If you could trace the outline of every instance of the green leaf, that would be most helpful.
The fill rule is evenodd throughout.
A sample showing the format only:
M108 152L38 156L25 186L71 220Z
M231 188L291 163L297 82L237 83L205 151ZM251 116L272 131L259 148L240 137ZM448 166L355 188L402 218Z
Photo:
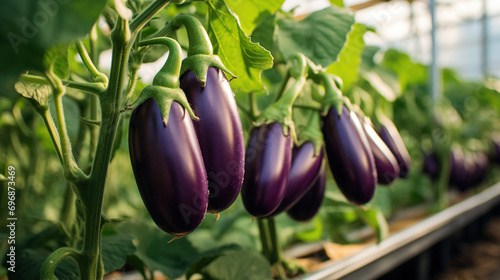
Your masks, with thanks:
M141 221L127 222L121 223L115 226L116 231L123 235L129 235L133 236L136 247L135 255L141 259L150 269L160 271L170 279L174 279L183 275L188 267L198 258L199 254L198 250L194 248L187 238L182 238L171 241L174 236L165 233L155 226Z
M377 210L371 209L364 210L360 208L355 208L357 209L357 213L366 224L373 228L376 233L378 238L378 242L380 242L386 238L389 234L389 227L387 222L384 216L381 211Z
M337 6L341 7L345 7L344 6L343 0L329 0L330 3Z
M406 54L396 50L391 49L384 52L384 57L382 63L383 66L393 71L397 74L400 83L401 89L404 93L409 85L424 84L428 83L428 75L427 66L413 62L410 57Z
M5 39L0 41L0 60L2 64L0 68L0 88L9 87L13 85L21 73L29 69L43 70L43 53L54 45L70 42L87 34L96 20L107 1L103 0L88 1L84 0L19 0L15 1L5 1L0 12L2 23L0 27L0 36Z
M238 251L230 251L219 256L198 272L206 279L229 280L237 279L246 280L253 280L272 279L271 268L268 261L259 253L248 251L236 250Z
M128 255L130 255L134 253L136 249L132 242L133 238L131 236L119 235L113 235L109 236L104 236L102 239L102 255L104 267L106 273L121 268L125 263Z
M284 0L273 0L257 1L235 0L227 1L227 5L231 11L233 11L238 17L242 28L247 34L251 33L259 22L260 22L266 17L272 14L282 6Z
M59 78L64 79L68 78L69 74L68 48L66 44L65 46L55 46L46 51L43 58L43 64L45 69L51 69Z
M232 245L227 245L223 246L204 252L200 258L194 263L188 269L186 273L186 279L190 279L193 275L197 273L207 266L219 257L230 251L239 251L243 249L237 245L230 244Z
M349 38L347 43L340 54L339 60L331 65L327 70L328 73L334 74L338 76L342 79L343 83L342 91L347 91L350 87L356 80L358 75L358 68L361 60L360 56L365 45L364 43L363 36L366 31L366 27L361 24L355 24L353 30L349 34Z
M299 52L303 53L316 64L327 67L338 59L339 55L347 40L348 35L354 23L354 16L349 10L333 6L314 12L302 20L298 21L292 18L281 18L278 23L277 42L279 50L282 53L285 60Z
M209 25L207 30L214 49L214 53L218 55L225 66L240 78L231 81L230 85L234 91L252 92L253 91L264 91L261 80L261 72L266 69L271 68L273 64L273 59L270 53L258 44L251 42L249 38L241 28L237 19L229 9L223 0L211 0L206 2L209 6Z
M15 88L18 93L34 102L34 104L37 108L39 106L44 107L48 106L48 101L50 98L52 93L52 89L50 85L33 83L27 82L18 82L15 84Z
M323 222L319 215L316 215L313 219L312 221L307 223L307 228L304 230L295 232L295 236L296 238L304 242L310 242L319 240L322 236L324 227L323 226Z

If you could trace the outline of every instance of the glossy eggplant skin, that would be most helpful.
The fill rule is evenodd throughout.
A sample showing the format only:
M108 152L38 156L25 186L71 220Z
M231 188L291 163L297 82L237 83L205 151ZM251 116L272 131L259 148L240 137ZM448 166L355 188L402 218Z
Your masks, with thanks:
M242 201L247 211L253 216L259 218L267 216L277 209L283 199L290 174L292 153L291 139L290 135L284 135L281 124L277 123L271 123L262 125L253 129L248 141L245 160L245 169L244 180L241 192Z
M129 136L129 147L132 167L139 191L146 207L154 222L164 231L171 234L180 236L188 234L197 228L204 218L208 203L208 185L201 152L191 118L185 109L178 102L173 102L170 111L168 125L164 125L161 113L154 99L148 99L134 109L130 119Z
M288 208L287 214L293 219L297 221L301 221L305 222L313 218L318 211L321 205L323 199L326 186L326 177L325 164L323 164L317 177L313 183L312 187L306 192L304 196L289 209Z
M307 142L298 147L294 147L292 151L292 161L290 173L284 197L279 206L270 216L274 216L286 211L289 209L304 196L313 185L319 174L323 158L323 153L322 149L316 157L313 142Z
M192 71L188 71L180 77L180 86L185 93L198 119L194 124L203 157L208 179L210 193L209 197L208 212L217 213L227 209L236 199L243 183L245 147L242 126L234 96L227 79L222 70L214 67L208 67L206 86L202 87L200 82Z
M323 133L327 156L332 173L338 186L346 198L350 201L359 205L367 203L373 196L377 182L377 173L373 154L362 126L358 118L355 113L351 112L344 106L342 110L342 114L340 117L337 111L332 105L323 121Z
M391 121L386 121L377 131L381 139L384 141L396 158L398 162L400 170L400 178L407 178L411 167L411 159L407 149L395 125Z
M399 177L400 169L397 160L385 143L380 137L374 129L369 121L365 120L363 123L363 127L370 145L374 157L377 173L378 183L382 185L390 185L395 179Z

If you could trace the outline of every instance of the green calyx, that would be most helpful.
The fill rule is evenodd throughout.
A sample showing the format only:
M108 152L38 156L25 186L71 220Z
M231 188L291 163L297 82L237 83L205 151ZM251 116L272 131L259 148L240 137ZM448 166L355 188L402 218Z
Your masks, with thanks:
M232 73L225 67L220 59L217 55L212 55L196 54L198 55L187 56L182 62L180 73L181 77L186 71L192 71L200 82L202 87L205 87L206 84L208 68L212 66L220 69L227 73L233 77L237 77Z
M277 122L281 123L283 128L283 132L286 136L290 134L295 143L297 143L297 138L295 130L295 126L292 117L292 110L293 104L306 83L307 71L307 66L305 56L300 53L289 60L289 69L290 79L294 79L292 83L275 103L264 110L255 122L255 126Z
M298 137L297 145L300 146L307 142L311 142L314 146L315 156L318 156L321 150L324 145L323 139L323 135L321 129L321 115L317 112L311 110L311 116L309 120L308 125L303 128L303 130L299 130Z
M143 89L139 97L134 103L135 104L139 105L152 97L160 109L163 119L164 125L167 126L169 117L170 108L173 101L176 101L182 105L188 112L192 119L197 120L199 119L194 113L186 97L184 92L179 88L171 88L153 85L149 85Z
M135 104L139 105L150 98L154 99L154 100L160 109L164 124L166 126L168 122L170 108L173 101L176 101L182 105L193 119L198 120L188 102L184 92L180 88L179 78L181 66L181 48L177 41L170 38L162 37L140 42L138 46L145 46L153 44L165 44L169 49L169 55L167 60L164 65L154 78L152 85L145 87L138 98L134 103Z
M180 75L184 74L186 71L191 70L197 77L203 87L205 87L208 67L212 66L218 68L229 74L232 78L237 77L225 67L219 57L213 54L213 46L205 29L199 20L195 16L184 14L179 14L173 18L166 26L166 30L177 30L183 25L186 29L188 35L189 45L187 56L182 63Z
M325 94L322 102L323 110L323 114L326 114L330 107L335 107L340 117L342 110L342 106L344 105L345 101L342 94L340 90L337 86L333 75L324 72L319 74L319 78L325 89Z

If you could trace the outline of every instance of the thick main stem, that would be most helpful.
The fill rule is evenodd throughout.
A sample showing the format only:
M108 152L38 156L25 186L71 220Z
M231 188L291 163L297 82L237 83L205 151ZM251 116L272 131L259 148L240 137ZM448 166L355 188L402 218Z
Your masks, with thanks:
M107 93L101 99L102 119L97 147L90 179L79 186L82 191L82 202L84 206L84 213L85 229L83 246L81 256L80 270L82 279L88 280L99 279L103 274L102 258L99 257L101 253L101 216L103 195L107 172L120 116L120 109L123 87L123 83L126 73L126 68L131 47L131 35L126 20L119 20L111 35L113 46L111 73L110 81Z

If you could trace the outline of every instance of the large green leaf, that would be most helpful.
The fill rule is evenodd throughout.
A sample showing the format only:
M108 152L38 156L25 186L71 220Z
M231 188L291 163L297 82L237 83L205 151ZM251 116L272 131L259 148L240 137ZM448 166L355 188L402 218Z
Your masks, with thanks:
M253 280L272 279L271 272L271 268L268 261L259 253L248 251L237 250L235 251L230 251L219 256L198 272L206 279L229 280L237 279L246 280Z
M117 232L123 235L129 235L133 237L137 249L135 255L141 259L150 269L160 271L170 279L174 279L182 276L190 265L198 258L199 254L198 250L194 248L187 238L183 238L171 241L174 236L165 233L155 226L149 224L144 222L137 221L135 222L125 222L118 225L115 228Z
M349 35L349 38L347 43L340 54L339 60L331 65L327 70L327 72L334 74L340 77L343 82L343 86L342 90L345 91L349 89L352 84L356 81L358 74L358 67L361 60L360 56L365 45L364 43L363 36L367 30L365 26L361 24L355 24L353 29Z
M96 0L92 1L82 0L17 0L15 1L4 1L0 14L2 21L0 28L0 50L0 60L2 64L0 68L0 88L6 88L13 85L19 74L28 69L43 69L43 53L52 46L71 41L87 34L98 17L107 0Z
M258 44L251 42L249 38L242 29L237 19L229 9L223 0L211 0L206 2L209 6L209 23L207 31L214 48L214 53L219 55L225 66L232 72L240 78L231 81L231 86L234 91L241 91L248 92L264 90L261 80L261 72L266 69L271 68L273 64L273 59L270 53Z
M332 6L312 13L301 21L288 17L281 18L278 23L277 42L279 50L282 53L285 60L299 52L301 52L317 64L327 67L338 59L338 57L347 40L350 31L354 22L354 16L349 10Z
M254 29L258 23L262 21L265 17L271 15L282 6L284 0L263 0L257 1L235 0L231 0L226 2L230 10L234 12L238 16L242 29L247 33L245 34L250 34Z
M130 255L134 253L136 249L133 243L132 244L133 239L131 236L119 235L111 235L109 236L104 236L102 239L102 255L104 267L106 273L120 268L124 265L128 255Z
M395 72L398 76L402 91L405 91L409 85L424 84L428 83L428 75L427 66L413 62L410 57L406 54L394 49L390 49L385 52L383 61L382 65Z

